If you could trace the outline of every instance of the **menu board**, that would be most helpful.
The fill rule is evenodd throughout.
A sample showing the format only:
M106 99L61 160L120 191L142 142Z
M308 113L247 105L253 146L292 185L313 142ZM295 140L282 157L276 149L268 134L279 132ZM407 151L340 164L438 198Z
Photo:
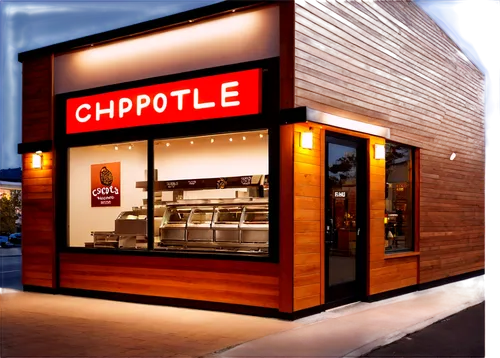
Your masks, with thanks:
M218 189L220 189L250 187L260 187L263 175L247 175L249 176L228 177L197 179L182 180L160 181L155 182L155 191L182 190ZM136 188L147 188L147 182L140 182L136 183Z

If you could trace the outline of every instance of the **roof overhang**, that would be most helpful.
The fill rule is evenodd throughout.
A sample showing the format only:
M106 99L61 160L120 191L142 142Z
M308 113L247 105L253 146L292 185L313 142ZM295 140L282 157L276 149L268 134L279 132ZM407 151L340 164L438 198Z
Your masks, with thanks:
M281 119L281 123L285 124L294 123L301 123L310 122L348 130L371 135L388 139L390 139L390 128L379 126L339 116L334 115L306 107L297 107L297 108L282 110L280 115Z
M43 140L45 141L29 142L19 143L18 146L18 154L22 154L33 153L38 152L36 151L48 152L52 150L52 140Z
M124 27L55 44L36 49L25 51L18 54L18 61L23 62L29 59L47 55L65 53L71 51L130 37L154 32L192 22L206 19L217 16L237 10L238 11L272 3L276 3L276 1L251 0L243 1L242 0L230 1L226 0L210 5L143 22Z

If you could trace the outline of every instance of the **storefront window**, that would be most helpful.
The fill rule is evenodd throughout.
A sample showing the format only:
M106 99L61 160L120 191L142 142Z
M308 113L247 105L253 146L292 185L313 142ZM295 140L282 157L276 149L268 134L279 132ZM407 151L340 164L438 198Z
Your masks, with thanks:
M141 250L147 249L147 185L140 185L147 181L147 141L140 142L121 143L84 147L70 148L68 164L69 186L68 191L69 203L69 247L78 247Z
M251 131L207 136L155 141L154 163L157 180L155 184L155 202L154 248L159 251L182 252L204 252L262 256L268 256L269 239L268 172L268 131Z
M385 216L384 220L385 226L385 248L386 252L393 252L413 250L413 184L412 152L411 148L396 144L390 143L386 143L386 169Z

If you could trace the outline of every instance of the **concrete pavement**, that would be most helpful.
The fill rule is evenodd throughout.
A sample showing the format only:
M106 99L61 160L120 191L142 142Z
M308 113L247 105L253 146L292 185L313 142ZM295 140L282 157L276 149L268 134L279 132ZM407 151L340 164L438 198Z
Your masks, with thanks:
M1 296L0 319L0 357L7 357L199 357L229 346L233 346L271 334L296 327L297 323L265 318L181 308L138 304L56 295L22 292L4 288Z
M270 335L209 356L212 357L358 357L369 352L378 347L386 345L469 307L484 302L484 276L478 277L414 293L375 303L359 303L346 307L329 311L297 321L300 325L290 330Z
M179 308L136 304L67 296L31 293L6 288L0 289L0 357L219 357L353 357L362 355L377 347L390 343L407 334L418 330L484 300L484 276L471 279L374 303L357 303L292 322L266 318ZM2 257L0 263L4 270L12 268L7 262L20 261L20 257Z

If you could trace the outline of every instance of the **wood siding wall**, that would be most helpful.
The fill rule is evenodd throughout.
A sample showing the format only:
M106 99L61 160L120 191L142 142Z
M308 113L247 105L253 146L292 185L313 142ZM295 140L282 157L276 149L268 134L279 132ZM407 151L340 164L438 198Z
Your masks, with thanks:
M60 256L60 287L131 294L197 300L272 308L279 308L279 273L278 264L219 260L193 259L142 256L106 255L63 253Z
M390 128L392 140L421 148L420 199L420 258L400 258L385 262L384 266L404 264L410 271L419 263L421 283L484 268L484 106L483 102L484 76L470 63L461 56L458 49L421 9L411 2L328 2L302 1L295 5L295 105L308 107ZM383 284L385 278L381 278L370 293L385 291L397 287ZM401 277L400 286L410 285L414 280ZM374 254L382 257L384 249L380 246ZM452 151L458 154L454 161L448 160Z
M322 186L322 163L321 159L324 143L322 139L322 134L319 128L313 128L313 149L303 149L300 145L300 133L309 130L309 124L296 124L294 130L294 160L294 185L293 189L294 195L294 277L294 311L320 305L323 301L324 259L322 254L324 225L322 225L324 212L321 203L324 190Z
M55 242L54 219L53 172L53 153L43 153L42 169L32 169L32 153L23 155L22 162L22 191L23 219L22 232L23 240L22 251L23 255L22 266L22 277L23 285L28 285L55 288ZM34 142L52 139L53 96L52 91L53 63L52 56L26 61L23 65L23 71L22 82L23 86L22 103L22 142Z

